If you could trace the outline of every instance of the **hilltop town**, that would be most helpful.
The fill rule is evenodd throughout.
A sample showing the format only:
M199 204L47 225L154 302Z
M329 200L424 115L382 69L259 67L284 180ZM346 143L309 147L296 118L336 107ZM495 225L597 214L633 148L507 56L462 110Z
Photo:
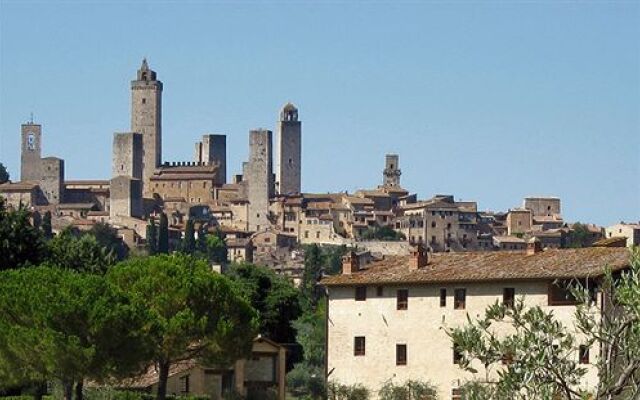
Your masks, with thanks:
M401 184L400 155L388 154L384 157L380 185L350 193L303 193L302 188L302 122L296 105L288 103L281 108L275 132L263 128L249 131L249 159L241 165L241 173L228 174L226 135L205 133L195 145L193 161L168 161L162 158L162 82L144 59L131 85L131 128L129 132L116 132L113 136L111 180L66 180L64 159L51 156L43 157L43 144L47 138L42 126L31 121L21 126L21 157L20 180L0 185L0 192L14 208L21 204L40 213L51 212L55 232L69 226L86 229L99 222L107 223L117 228L129 247L145 247L148 222L163 213L168 216L171 242L179 241L188 218L194 220L198 226L222 232L229 248L230 260L255 261L281 270L289 264L292 274L296 272L295 249L299 244L345 245L383 254L408 254L410 245L423 244L435 252L523 250L530 239L540 240L543 248L584 247L604 238L625 237L629 246L640 242L640 224L623 222L607 229L591 224L574 224L563 219L560 197L525 197L520 206L498 212L480 211L476 201L456 201L454 195L437 194L424 200Z

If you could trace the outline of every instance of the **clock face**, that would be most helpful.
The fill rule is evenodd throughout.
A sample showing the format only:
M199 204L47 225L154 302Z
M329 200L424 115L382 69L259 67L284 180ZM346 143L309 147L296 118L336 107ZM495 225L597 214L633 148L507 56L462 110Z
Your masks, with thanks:
M27 138L27 145L28 149L32 151L35 150L35 134L33 133L28 133Z

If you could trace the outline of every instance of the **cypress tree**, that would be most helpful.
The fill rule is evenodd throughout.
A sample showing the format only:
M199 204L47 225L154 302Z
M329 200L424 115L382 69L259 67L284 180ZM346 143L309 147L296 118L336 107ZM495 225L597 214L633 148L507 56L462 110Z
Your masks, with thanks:
M162 213L160 217L159 227L157 248L157 252L166 254L169 253L169 239L168 224L168 220L166 214Z
M47 211L44 216L42 220L41 227L43 234L46 239L49 239L53 237L52 228L52 221L51 223L52 216L50 211Z
M157 254L158 250L158 234L154 219L151 218L146 230L147 242L147 248L149 255L153 255Z
M186 223L184 235L183 248L183 252L187 254L193 254L195 251L195 235L194 224L193 219L188 219Z

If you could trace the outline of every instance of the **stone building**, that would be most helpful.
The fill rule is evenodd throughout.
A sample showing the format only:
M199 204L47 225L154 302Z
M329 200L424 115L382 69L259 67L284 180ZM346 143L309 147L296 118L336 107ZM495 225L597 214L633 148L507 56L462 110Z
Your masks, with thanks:
M41 177L40 170L40 164L42 156L42 127L40 124L36 124L31 121L21 126L21 172L20 177L21 181L31 181L35 182L39 181Z
M162 164L162 117L161 119L163 83L157 79L156 72L150 69L145 58L140 68L137 72L137 78L131 82L131 131L142 134L143 147L142 168L143 196L147 198L152 198L149 183L157 168Z
M506 222L507 226L507 231L508 235L523 234L531 230L532 224L532 213L530 209L514 209L510 210L507 214Z
M636 223L629 223L621 222L619 223L605 228L605 237L607 238L622 237L626 238L626 242L628 247L636 246L640 246L640 222Z
M245 174L248 184L247 194L249 210L248 221L250 231L257 231L268 228L271 224L269 217L269 200L274 196L274 180L272 162L273 153L272 144L272 131L263 129L251 130L249 143L250 151L250 155Z
M301 193L301 123L298 118L298 110L292 103L287 103L282 109L278 123L278 134L277 149L278 153L277 172L277 181L278 193L283 194L292 194Z
M399 167L399 156L396 154L387 154L385 157L385 168L383 172L383 187L400 187L400 181L401 171Z
M216 165L217 167L216 181L219 186L227 183L226 154L226 135L214 134L207 134L202 136L202 140L195 143L195 152L194 161L201 165Z
M325 278L321 282L327 289L328 306L326 371L330 373L328 380L345 384L361 384L370 389L376 400L378 388L390 379L397 384L410 380L428 380L437 387L438 398L453 399L460 395L459 388L468 380L485 378L485 368L476 361L470 365L479 372L473 374L460 368L450 338L442 328L451 328L467 324L467 318L484 314L486 308L499 300L509 304L523 296L526 306L540 306L553 314L566 327L572 327L576 302L567 299L567 290L563 283L573 279L598 280L607 265L615 271L629 266L628 252L622 248L595 248L541 251L540 247L533 244L526 252L431 253L416 248L411 256L389 256L367 263L352 255L345 257L342 274ZM599 349L595 346L575 349L575 362L588 370L586 377L576 387L593 390L599 379L595 363ZM595 303L595 313L601 310L605 299L600 293ZM571 332L580 340L580 332ZM500 334L506 326L495 332Z
M554 197L525 197L523 204L523 208L528 209L532 211L534 217L547 216L561 216L561 202L560 198Z

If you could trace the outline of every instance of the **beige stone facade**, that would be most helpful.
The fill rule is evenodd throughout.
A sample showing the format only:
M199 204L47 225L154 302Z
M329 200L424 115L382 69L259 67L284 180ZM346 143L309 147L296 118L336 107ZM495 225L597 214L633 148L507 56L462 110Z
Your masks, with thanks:
M626 223L622 222L605 228L605 237L607 238L622 237L626 238L626 243L628 247L635 246L640 246L640 222L636 223Z

